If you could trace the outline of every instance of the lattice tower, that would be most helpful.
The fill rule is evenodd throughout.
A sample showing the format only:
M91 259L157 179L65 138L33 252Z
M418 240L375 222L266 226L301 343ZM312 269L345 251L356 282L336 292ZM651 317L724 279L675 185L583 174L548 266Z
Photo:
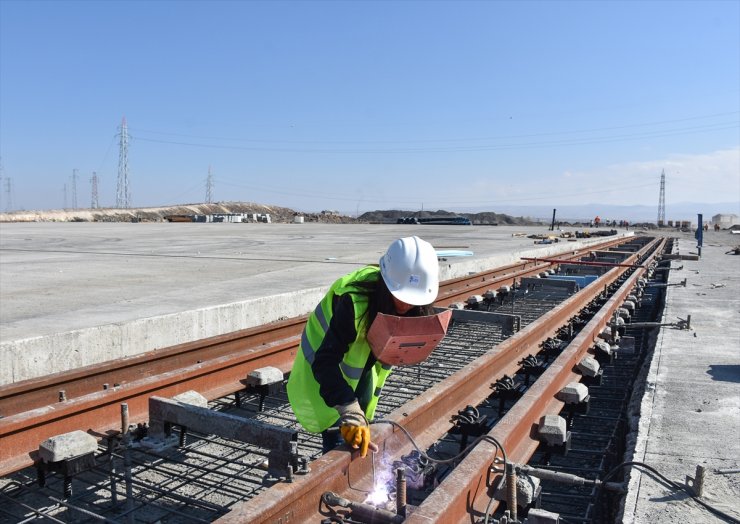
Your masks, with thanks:
M71 179L72 204L72 209L77 209L77 186L78 170L73 168L73 173Z
M664 169L661 174L660 190L658 210L657 225L660 227L665 225L665 174Z
M95 209L99 208L98 193L98 178L96 172L93 172L91 180L92 191L91 196L91 209Z
M119 158L117 184L116 203L117 208L130 208L130 195L129 182L128 163L127 159L128 155L128 146L129 138L127 128L126 118L123 117L119 135Z
M206 184L206 203L211 204L213 201L213 178L211 170L211 165L208 169L208 174Z
M5 180L5 189L6 207L6 211L10 211L13 210L13 201L12 180L8 176Z

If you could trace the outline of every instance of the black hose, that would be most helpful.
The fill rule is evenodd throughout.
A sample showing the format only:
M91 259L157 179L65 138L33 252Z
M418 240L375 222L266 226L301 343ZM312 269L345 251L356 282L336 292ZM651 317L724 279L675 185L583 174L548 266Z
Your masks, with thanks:
M685 492L689 497L712 513L728 522L735 524L740 524L740 520L728 514L706 502L694 494L685 486L675 482L669 479L663 475L653 467L639 461L623 462L617 466L605 475L601 482L604 484L619 471L627 467L643 468L655 475L673 489Z

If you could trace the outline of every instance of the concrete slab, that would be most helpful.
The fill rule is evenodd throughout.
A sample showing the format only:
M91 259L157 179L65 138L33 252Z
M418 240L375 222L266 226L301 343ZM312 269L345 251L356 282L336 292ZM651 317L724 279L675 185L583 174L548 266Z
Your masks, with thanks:
M669 287L662 322L672 322L691 314L691 330L663 329L658 335L656 349L648 373L646 389L640 407L641 414L634 460L647 463L675 482L686 483L686 477L694 477L697 464L707 468L703 500L740 520L740 474L721 474L717 470L737 469L740 465L740 321L740 257L725 254L738 240L725 232L706 235L701 259L674 261L670 277L670 284L688 278L687 287ZM622 522L631 523L724 522L682 493L672 493L650 476L632 470ZM696 241L686 235L679 240L678 251L685 254L696 252Z
M454 278L495 265L513 263L523 256L549 257L603 240L596 238L536 247L530 239L512 233L544 233L546 228L472 226L184 223L0 223L0 385L110 360L305 314L313 309L334 279L364 264L377 262L391 241L402 236L419 235L439 249L459 248L475 252L473 256L440 260L440 278Z

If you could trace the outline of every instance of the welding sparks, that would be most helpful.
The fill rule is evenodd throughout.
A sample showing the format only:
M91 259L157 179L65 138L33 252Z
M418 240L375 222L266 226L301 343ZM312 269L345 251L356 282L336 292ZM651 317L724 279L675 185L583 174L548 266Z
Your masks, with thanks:
M395 497L392 498L395 488L392 464L385 460L381 460L380 467L376 469L373 488L366 498L365 503L381 508L385 506L390 502L395 502Z
M368 495L364 503L370 504L377 507L381 507L385 505L390 499L390 490L386 484L376 484L373 489Z

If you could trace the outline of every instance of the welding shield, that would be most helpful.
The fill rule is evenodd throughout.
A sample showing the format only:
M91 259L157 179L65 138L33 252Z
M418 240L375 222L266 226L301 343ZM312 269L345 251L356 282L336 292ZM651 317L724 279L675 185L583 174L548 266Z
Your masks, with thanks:
M378 313L367 334L367 339L374 356L382 363L395 366L410 365L418 363L426 359L446 334L447 328L452 315L452 310L445 310L440 313L432 315L416 317L402 317Z

